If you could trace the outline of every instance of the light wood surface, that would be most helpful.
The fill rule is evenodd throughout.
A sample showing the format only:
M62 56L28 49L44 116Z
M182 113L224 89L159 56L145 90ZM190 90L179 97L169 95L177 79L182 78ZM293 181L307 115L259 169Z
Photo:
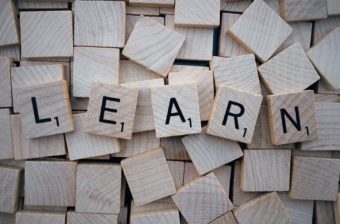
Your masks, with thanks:
M149 212L153 212L165 210L175 209L177 210L176 206L170 197L168 197L140 206L136 206L133 200L131 202L131 210L130 214L145 213Z
M5 46L17 44L20 42L19 38L17 22L16 11L14 0L4 0L0 2L0 21L2 21L2 25L0 28L0 46Z
M335 16L331 17L326 18L328 19L323 19L315 21L314 25L313 36L313 45L315 45L324 37L330 32L337 27L340 26L340 16Z
M208 71L210 70L209 67L198 65L199 66L195 65L174 65L176 64L172 65L171 70L170 68L170 72L181 72L198 71Z
M196 169L192 162L185 162L184 172L183 185L186 185L192 181L196 179L200 176L196 170Z
M5 57L0 57L0 107L12 107L12 98L11 79L11 74L10 74L12 63L12 59Z
M119 83L121 84L125 83L141 81L145 81L151 79L158 79L163 77L155 73L132 61L128 60L120 60L120 66Z
M133 6L138 6L159 7L173 7L175 3L175 1L173 0L129 0L129 4Z
M13 146L12 141L11 126L10 117L10 113L9 109L0 109L0 143L1 141L0 150L0 159L13 159L14 157Z
M226 214L220 217L209 223L210 224L238 224L235 217L234 216L232 212L227 212Z
M68 9L68 3L66 2L54 2L44 1L46 2L38 1L34 1L18 0L18 4L17 5L19 10L36 9Z
M127 18L126 18L128 21L128 15L144 15L159 16L160 14L160 8L152 7L143 7L139 6L135 7L131 6L127 6L126 9Z
M99 223L104 224L118 224L118 217L117 215L107 214L86 213L81 213L71 212L69 211L67 214L67 224L95 224Z
M252 1L250 0L232 1L221 0L220 3L220 10L223 11L235 13L242 13L251 5Z
M65 224L66 218L66 213L58 212L49 212L31 211L20 211L16 213L16 224L35 224L39 223L48 224Z
M18 208L19 194L19 188L20 184L22 184L20 181L21 170L20 168L16 168L4 166L0 166L0 212L11 213L15 213Z
M175 209L170 209L172 210L155 211L149 212L145 212L133 214L130 217L130 223L133 224L155 224L159 223L166 224L180 224L179 210Z
M167 161L168 166L176 189L177 190L181 187L183 186L184 175L184 171L185 163L181 161Z
M163 149L165 156L167 160L172 160L185 161L190 160L190 158L186 150L184 145L181 140L182 136L176 136L174 137L161 138L160 140L161 148Z
M126 18L126 24L125 33L126 31L125 39L125 43L127 42L138 20L142 17L144 17L145 14L140 15L142 16L136 15L127 15ZM154 16L150 17L147 18L149 18L161 24L161 25L165 25L165 18L160 16ZM153 10L157 9L159 12L159 9L157 8L148 8ZM129 9L129 8L130 7L126 8Z
M292 0L280 0L280 8L281 16L287 21L293 22L300 21L318 20L319 19L327 18L327 1L323 0L302 0L298 1Z

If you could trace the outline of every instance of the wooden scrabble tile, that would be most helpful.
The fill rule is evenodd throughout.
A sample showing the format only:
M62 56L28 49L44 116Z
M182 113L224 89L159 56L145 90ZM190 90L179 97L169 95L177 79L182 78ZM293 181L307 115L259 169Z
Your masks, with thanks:
M340 16L331 16L333 17L329 17L326 19L318 20L314 22L313 35L313 45L315 45L321 40L330 32L334 29L340 26Z
M82 47L74 47L74 57L73 70L72 81L73 87L72 92L74 97L89 97L91 85L92 82L101 82L107 84L117 85L119 81L119 56L120 54L119 49L113 48L104 48Z
M340 98L339 95L331 94L315 94L315 102L318 103L338 103L340 102Z
M265 3L261 0L255 0L249 7L231 27L229 30L230 34L247 49L255 53L259 60L263 62L268 60L272 55L288 37L292 31L292 28L284 21Z
M97 82L93 82L91 86L90 98L89 103L87 117L87 122L85 125L85 131L93 134L126 139L131 139L133 128L138 97L138 89L130 87L107 84Z
M175 9L175 21L174 19L175 26L192 27L215 27L219 26L220 22L220 0L210 0L209 2L202 0L193 0L189 1L183 0L176 0Z
M180 224L180 220L179 211L176 209L172 209L170 210L155 211L149 212L143 212L139 213L131 214L130 219L130 223L133 224L140 224L157 223Z
M201 132L200 112L199 108L198 91L196 83L186 83L188 84L173 85L161 87L156 87L152 88L151 93L152 104L156 135L159 138L174 136L178 136L188 134L193 134Z
M151 202L171 195L175 193L176 191L168 166L166 162L164 154L161 148L148 152L122 160L121 164L135 203L137 206L146 204Z
M173 200L183 216L188 223L208 223L214 220L225 213L231 210L233 206L218 180L216 176L212 173L211 173L203 177L198 178L179 189L176 194L172 196ZM209 185L209 188L205 187Z
M269 5L267 6L270 6L279 16L280 14L280 0L264 0L265 3Z
M39 1L40 0L34 1L18 0L18 4L17 5L19 10L24 10L31 9L29 10L35 9L33 10L40 9L45 9L43 10L50 9L68 9L68 3L66 2L61 2Z
M22 131L21 119L19 114L15 114L10 116L12 133L13 144L14 160L20 160L44 157L66 155L66 148L65 144L64 135L60 134L43 137L38 138L30 139L24 137ZM70 148L67 149L70 150Z
M76 183L76 203L75 208L76 212L95 213L118 214L120 210L121 179L121 168L119 165L107 164L81 164L77 166Z
M208 125L207 134L213 135L224 138L245 143L250 143L252 139L253 134L256 122L261 105L262 100L262 96L260 95L242 91L224 86L220 86L217 92L212 111L211 112L209 121Z
M151 79L158 79L163 77L155 73L132 61L126 60L120 60L120 68L119 83L121 84L125 83L141 81L145 81Z
M250 6L252 2L251 0L233 1L226 1L222 0L220 6L220 10L223 11L237 13L242 13Z
M230 166L222 166L212 171L216 176L219 181L224 189L228 197L229 197L230 189L232 171L232 167Z
M73 36L72 13L71 11L22 11L20 14L21 45L21 58L41 58L45 57L49 58L68 57L73 57Z
M338 186L340 170L340 160L336 159L320 158L305 157L295 156L293 162L291 185L289 197L293 199L318 200L331 201L335 201L337 197Z
M140 15L142 16L131 15L127 15L126 18L126 25L125 32L126 32L125 39L125 43L128 40L134 28L134 27L139 19L145 15L145 14ZM161 25L165 25L165 18L160 16L153 16L148 18L152 19L157 22L161 24ZM155 9L160 10L157 8L148 8L151 9ZM126 8L129 9L129 8L130 7Z
M20 61L20 56L21 58L20 51L20 45L14 45L12 46L0 47L0 56L2 57L6 57L11 58L15 61Z
M139 7L127 6L126 9L127 18L130 15L144 15L159 16L160 14L160 8L152 7Z
M208 224L238 224L235 217L234 216L232 212L227 212L227 213L211 222Z
M288 215L284 206L281 201L276 192L272 192L274 193L269 193L258 197L238 207L234 210L234 214L239 224L252 223L252 224L273 223L291 223Z
M171 197L168 197L140 206L136 206L133 200L131 202L131 207L130 214L144 213L160 211L165 210L171 210L176 209L177 211L177 208L175 204L172 200Z
M27 161L25 165L25 204L29 205L52 206L68 206L75 207L76 185L76 162L64 161Z
M205 174L221 166L239 158L243 155L240 145L236 142L221 138L213 136L208 135L204 133L199 133L201 134L189 135L181 139L185 147L187 152L192 160L199 175Z
M9 58L4 57L0 57L0 107L12 107L12 99L11 80L11 76L10 71L12 63L12 60Z
M67 214L67 224L95 224L99 223L104 224L118 224L118 216L116 215L110 214L106 214L86 213L78 213L69 211Z
M165 27L153 20L145 17L138 20L122 53L123 55L136 62L144 66L148 69L156 73L165 77L168 73L184 41L185 37L182 35L170 29Z
M65 224L66 218L66 213L58 212L49 212L31 211L20 211L16 213L16 224L34 224L38 223L55 224Z
M340 4L339 0L327 0L327 11L329 16L340 15Z
M320 79L319 75L308 58L300 44L296 43L287 48L257 68L265 85L271 93L276 94L294 92L302 91L316 82Z
M335 220L334 210L333 206L333 202L325 201L315 201L315 217L314 222L315 224L330 223L336 223Z
M199 177L200 177L196 170L196 169L193 164L192 162L185 162L184 172L183 185L185 185L198 178Z
M2 25L0 28L0 46L5 46L17 44L19 43L19 39L17 23L16 8L13 0L4 0L0 2L0 9L1 7L0 16L0 21L2 21Z
M169 73L168 80L169 85L177 85L181 84L194 82L197 84L198 98L199 102L200 118L202 120L208 120L214 97L214 80L212 71L184 71L182 72L177 72Z
M315 113L314 106L315 99L313 91L308 90L306 91L286 94L272 95L267 96L268 110L270 129L271 136L271 140L274 145L278 145L312 140L319 136L318 127Z
M168 166L174 183L177 191L180 187L182 187L183 186L184 170L185 163L181 161L167 161Z
M183 27L175 27L174 20L174 15L166 15L166 21L165 23L167 27L185 36L185 41L178 54L176 58L186 60L191 60L208 61L212 59L213 49L213 40L214 28L205 28Z
M213 59L210 63L211 68L214 73L214 78L216 87L225 86L256 94L260 94L261 92L260 84L254 55L252 54L246 54L248 55L237 56L228 58L220 57L213 57Z
M165 156L167 160L172 160L185 161L190 160L190 158L186 150L184 145L181 140L182 136L177 136L173 137L161 138L160 141L161 148L163 149Z
M79 46L106 47L116 47L120 48L124 47L125 39L125 33L126 5L124 1L76 1L74 4L74 45Z
M198 66L194 65L196 66L190 65L172 65L171 70L170 68L170 73L177 72L184 72L193 71L191 72L198 71L208 71L210 70L209 67L204 66L200 65Z
M288 191L290 183L290 171L291 151L285 149L281 150L275 149L271 150L269 149L267 150L244 150L244 156L241 165L241 189L246 192L251 191L259 192L268 191Z
M327 1L325 0L302 0L298 1L294 0L280 0L280 4L281 16L287 21L293 22L298 21L303 21L316 20L326 18L328 17L327 12Z
M0 166L0 212L11 213L15 213L18 207L19 192L20 180L21 169L17 168L10 167L4 166Z
M10 117L10 113L9 109L0 109L0 143L1 141L0 150L0 160L3 159L13 159L14 157L13 146L12 141L11 126Z
M297 156L310 157L327 158L332 158L332 152L330 151L306 151L298 149L297 150L296 148L292 150L292 156Z
M72 160L85 159L83 158L95 157L119 152L120 150L119 140L115 138L97 135L93 135L85 132L85 127L86 125L87 115L84 113L78 114L73 115L75 128L74 132L67 133L65 134L68 151L69 159Z
M136 6L154 7L173 7L175 3L175 1L173 0L129 0L129 5Z

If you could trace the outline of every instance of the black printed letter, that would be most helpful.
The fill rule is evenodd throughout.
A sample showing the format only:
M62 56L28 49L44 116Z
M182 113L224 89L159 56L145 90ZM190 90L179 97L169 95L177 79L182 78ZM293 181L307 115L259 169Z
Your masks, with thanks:
M48 118L40 119L38 110L37 105L36 99L35 97L31 97L31 98L33 109L35 120L36 123L40 123L51 122L51 118Z
M245 110L243 105L239 103L233 101L229 101L227 107L222 124L222 125L226 125L227 121L229 115L233 117L234 117L235 127L237 129L239 129L238 118L239 117L240 117L244 114ZM230 112L232 105L236 106L240 108L240 112L238 114L232 113Z
M293 119L288 113L285 109L280 109L281 115L282 124L283 128L283 132L286 133L287 133L286 121L285 116L287 116L287 117L294 126L298 131L301 131L301 126L299 114L299 110L297 106L295 106L295 111L296 119L296 123Z
M120 99L116 98L106 97L108 96L103 96L101 109L99 121L100 122L114 124L116 124L116 121L110 120L108 120L104 119L105 110L106 111L108 111L113 113L117 113L117 109L107 108L106 105L106 101L120 102Z
M170 99L167 115L165 124L168 125L170 121L170 118L173 116L180 116L180 118L182 122L186 122L184 117L183 113L182 113L177 101L176 98L170 98ZM172 113L172 108L174 105L177 111L174 113Z

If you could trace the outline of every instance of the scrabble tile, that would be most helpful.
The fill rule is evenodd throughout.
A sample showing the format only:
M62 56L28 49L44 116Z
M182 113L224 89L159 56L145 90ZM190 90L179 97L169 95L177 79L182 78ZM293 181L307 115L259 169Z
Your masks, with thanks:
M197 171L195 167L192 162L185 162L184 172L183 185L186 185L192 181L200 177L200 176Z
M231 179L232 171L232 167L230 166L222 166L212 171L214 173L221 184L227 195L229 198L230 189Z
M231 27L229 30L230 34L247 49L255 53L259 60L263 62L268 60L272 55L288 37L292 31L292 28L284 21L265 3L261 0L255 0L249 7Z
M290 182L290 172L291 150L286 150L271 149L267 150L244 150L244 156L241 165L241 189L246 192L251 191L259 192L268 191L288 191Z
M75 129L74 132L66 133L65 135L69 158L71 160L75 160L87 158L91 157L95 157L119 152L120 150L119 140L115 138L97 135L93 135L85 132L86 121L87 117L85 113L80 114L76 114L73 116Z
M156 87L152 88L151 93L152 104L156 135L159 138L189 134L193 134L201 132L201 127L199 106L198 93L197 87L196 83L189 83L187 84L173 85L161 87Z
M44 58L73 57L73 36L72 13L71 11L22 11L20 14L21 45L21 58Z
M197 71L208 71L210 70L209 67L198 65L200 66L194 65L195 66L191 65L174 65L176 64L172 65L171 70L170 68L170 72L180 72Z
M0 107L12 107L12 97L11 82L11 78L10 69L12 64L12 60L9 58L4 57L0 57Z
M11 122L13 144L14 160L20 160L44 157L66 155L66 149L64 137L62 134L53 135L39 138L29 139L24 137L22 131L21 119L19 114L15 114L10 116ZM70 148L67 149L70 150Z
M177 85L194 82L197 84L198 98L199 102L200 118L202 120L208 120L214 97L214 84L213 75L212 71L184 71L182 72L177 72L169 73L168 80L169 85Z
M90 98L87 115L88 119L85 125L85 131L93 134L126 139L131 139L133 128L138 96L138 89L130 87L126 87L94 82L91 86Z
M81 164L77 166L76 183L76 201L75 210L76 212L95 213L118 214L120 210L121 179L121 168L119 165L107 164Z
M16 224L34 224L38 223L55 224L65 224L66 218L66 213L58 212L49 212L31 211L20 211L16 213Z
M320 79L320 77L305 53L303 48L297 43L287 48L277 55L272 58L257 68L264 83L268 89L271 93L276 94L294 92L302 91L307 88Z
M280 2L281 16L287 21L293 22L298 21L318 20L319 19L327 18L327 1L325 0L302 0L298 1L294 0L280 0Z
M337 56L340 51L340 48L338 48L340 36L340 28L336 28L325 37L307 52L307 55L326 82L328 87L335 90L340 88L340 79L337 74L338 69L339 71L340 66L337 59L339 58Z
M252 223L252 224L273 223L291 223L288 215L284 206L280 200L276 192L272 192L274 193L269 193L262 196L256 198L238 207L234 210L234 214L239 224Z
M271 6L269 7L272 8L279 16L280 14L280 0L264 0L265 3L269 5L267 6Z
M183 185L184 171L185 163L181 161L167 161L168 166L173 180L175 185L177 191L180 187L184 186Z
M315 94L315 102L318 103L336 103L340 102L339 99L340 101L339 95L331 94Z
M292 156L298 156L309 157L326 158L332 158L332 152L330 151L313 151L301 150L296 148L292 150ZM336 158L335 156L334 158Z
M157 211L147 212L143 212L139 213L131 214L130 219L130 223L133 224L140 224L155 223L174 224L180 224L180 220L179 211L176 209L171 209L167 210Z
M62 80L26 87L18 88L18 99L19 111L21 115L22 130L25 138L34 138L69 132L74 130L73 120L66 81Z
M190 158L186 150L184 145L181 140L182 136L177 136L173 137L161 138L160 141L161 148L163 149L165 156L167 160L172 160L185 161L190 160Z
M188 223L208 223L214 220L225 213L231 210L233 206L218 180L215 175L212 173L202 177L201 177L193 181L179 189L176 194L172 196L173 200L183 216ZM209 185L209 188L205 187Z
M74 45L77 46L108 47L116 47L120 48L124 47L125 35L126 5L124 1L76 1L74 5Z
M144 17L145 14L141 14L141 16L131 15L127 15L126 18L126 25L125 32L126 32L125 39L125 43L128 40L138 20L142 17ZM161 25L165 25L165 18L160 16L154 16L150 17L147 18L149 18L161 24ZM151 9L157 9L159 12L159 9L157 8L148 8ZM129 8L128 6L127 11ZM137 7L132 7L135 8Z
M131 202L131 207L130 214L144 213L153 212L164 210L177 210L177 208L175 204L172 200L171 197L168 197L140 206L136 206L133 200Z
M127 5L126 10L127 18L130 15L143 15L150 16L148 15L155 16L159 16L160 14L160 8L154 7L147 7L135 6L135 7ZM163 19L164 21L164 18Z
M29 205L50 206L66 206L73 207L75 206L76 186L76 162L64 161L27 161L25 167L25 204Z
M20 43L19 42L18 29L17 24L17 20L15 7L14 2L13 0L2 0L0 4L1 11L0 12L0 20L2 21L2 25L0 28L0 46L6 46L16 44Z
M194 27L215 27L219 26L220 19L219 15L220 5L220 0L212 0L208 2L203 0L193 0L189 1L183 0L176 0L175 9L175 26Z
M218 57L213 57L213 59L210 63L210 66L214 73L214 78L216 87L225 86L256 94L260 94L261 92L260 84L254 55L250 54L238 56L228 58Z
M132 61L126 60L120 60L120 68L119 83L121 84L125 83L141 81L145 81L151 79L158 79L163 77L155 73Z
M232 212L227 212L227 213L211 222L209 223L212 224L238 224L235 217L234 216Z
M204 133L199 134L191 135L182 138L182 141L199 174L202 175L211 171L221 166L239 158L243 155L241 148L237 142L232 141L225 139L219 138L214 136L210 136Z
M271 140L274 145L278 145L312 140L319 136L318 127L315 112L314 105L315 99L313 91L310 90L306 91L293 93L273 95L267 96L268 110L270 129L271 136Z
M333 202L325 201L315 201L315 219L314 223L318 224L325 223L336 223L335 220L334 210L333 206Z
M340 26L340 16L333 16L331 17L326 18L328 19L324 19L318 20L314 22L313 34L313 38L312 44L315 45L324 37L330 32L334 29Z
M42 1L36 0L38 1L30 1L22 0L18 0L18 4L17 5L19 10L35 9L68 9L68 3L66 2L56 2Z
M171 29L185 36L185 41L178 54L176 58L178 59L189 60L208 61L212 59L213 49L213 42L214 28L205 28L183 27L176 27L174 23L174 15L166 15L166 26Z
M121 161L121 165L123 170L130 189L134 200L137 206L146 204L151 202L171 195L175 193L176 191L168 166L166 162L164 154L161 148L148 152L132 157L126 159Z
M19 195L20 177L21 171L19 168L15 168L4 166L0 166L0 212L11 213L15 213L18 208Z
M212 111L211 112L209 121L208 125L207 134L213 135L224 138L245 143L250 143L252 139L253 134L256 122L260 108L262 99L261 95L240 91L236 89L231 88L224 86L220 86L217 92Z
M67 214L67 224L95 224L99 223L104 224L118 224L118 219L117 215L110 214L106 214L86 213L78 213L69 211Z
M140 6L157 7L173 7L175 3L175 1L173 0L129 0L129 5L136 6Z
M327 11L329 16L340 15L340 4L339 0L327 0Z
M119 49L113 48L105 48L83 47L74 47L74 57L73 70L72 81L73 87L72 92L74 97L89 97L91 85L92 82L101 82L107 84L117 85L119 81L119 56L120 54Z
M20 61L21 54L20 51L20 45L14 45L12 46L0 47L0 56L2 57L6 57L13 58L14 61Z
M1 144L0 149L0 160L3 159L13 159L14 157L13 147L12 140L11 128L10 117L10 113L9 109L0 109L0 140Z

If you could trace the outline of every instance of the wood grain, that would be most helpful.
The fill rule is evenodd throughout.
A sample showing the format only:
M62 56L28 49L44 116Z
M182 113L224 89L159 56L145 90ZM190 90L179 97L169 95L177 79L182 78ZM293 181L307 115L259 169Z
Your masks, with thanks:
M41 1L32 1L22 0L18 0L18 4L17 5L19 10L36 9L68 9L68 3L66 2L51 2L47 1L43 2Z
M173 0L129 0L129 4L133 6L137 6L158 7L173 7L175 3L175 1Z
M334 29L340 26L340 16L335 16L324 19L323 19L315 21L314 25L313 36L313 45L315 45L321 40L330 32Z
M173 64L170 70L170 72L174 73L172 72L181 72L198 71L208 71L210 70L209 67L198 65L199 66L195 65L177 65Z
M184 172L185 163L181 161L167 161L168 166L175 186L177 191L180 187L182 187L183 186Z
M210 224L238 224L235 217L234 216L232 212L227 212L226 214L220 217L209 223Z
M10 117L10 113L9 109L0 109L0 143L1 141L0 150L0 159L13 159L14 157L13 146L12 141L11 126Z
M95 224L99 223L104 224L118 224L118 219L117 215L107 214L86 213L81 213L71 212L69 211L67 214L67 223L70 224Z
M181 140L182 136L174 136L176 137L172 137L162 138L160 140L161 148L163 149L166 159L169 160L186 161L191 159L186 151L185 147Z
M280 0L280 12L282 17L287 21L293 22L300 21L318 20L319 19L327 18L327 1L323 0L302 0L298 1L290 0Z
M222 166L212 171L215 175L221 184L225 191L228 197L229 197L231 180L232 171L232 167L230 166Z
M197 172L195 167L192 162L185 162L184 172L183 185L186 185L192 181L200 177L200 176Z
M250 0L232 1L221 0L220 3L220 10L224 12L224 11L227 12L238 13L242 13L251 5L252 1Z
M16 213L16 224L35 224L39 223L48 224L64 224L66 220L66 213L58 212L52 212L24 211L20 211Z
M168 197L161 199L141 206L136 206L133 200L131 202L131 210L130 214L134 214L143 213L153 212L167 210L177 209L175 204L170 197Z
M170 210L155 211L149 212L145 212L133 214L130 217L130 223L133 224L149 224L153 223L172 224L180 224L180 222L179 211L176 209L172 209Z
M163 77L155 73L132 61L126 60L120 60L120 68L119 83L121 84L125 83L141 81L145 81L151 79L158 79Z
M12 98L11 79L11 74L10 74L12 63L12 59L4 57L0 57L0 107L12 107Z
M0 46L5 46L17 44L20 42L19 38L16 13L14 2L13 0L4 0L0 2L0 21L2 21L2 24L0 28Z
M127 42L138 20L142 17L144 17L145 14L140 15L142 16L131 15L127 15L126 18L126 26L125 31L126 33L125 38L125 42ZM161 25L165 25L165 18L160 16L153 16L148 18L152 19L157 22L161 24ZM159 9L157 8L148 8L151 9L157 9L159 12ZM129 9L129 8L130 7L126 8ZM139 9L141 8L136 8Z
M135 7L131 6L127 6L126 9L126 13L128 18L128 15L144 15L159 16L160 14L160 10L159 8L149 7L141 7L139 6ZM126 18L127 20L129 19L127 18Z
M4 166L0 166L0 212L11 213L15 213L18 208L19 195L20 177L21 173L21 169L17 168L10 167Z

